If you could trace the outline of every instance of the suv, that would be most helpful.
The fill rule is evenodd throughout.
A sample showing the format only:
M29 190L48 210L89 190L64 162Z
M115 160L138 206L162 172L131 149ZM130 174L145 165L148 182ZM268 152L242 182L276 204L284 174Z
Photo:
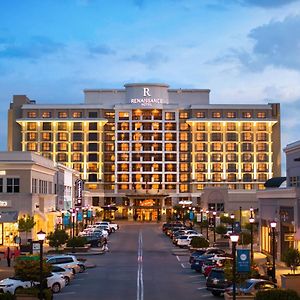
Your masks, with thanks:
M206 283L207 290L211 291L211 293L215 296L219 296L223 293L224 293L226 288L228 288L231 284L232 283L225 279L225 274L223 269L213 268L209 274L207 278Z
M85 270L85 266L82 262L78 261L76 257L72 255L61 255L57 256L54 256L50 257L47 259L47 263L50 263L52 265L57 265L66 268L72 269L73 273L76 274L74 273L84 272Z

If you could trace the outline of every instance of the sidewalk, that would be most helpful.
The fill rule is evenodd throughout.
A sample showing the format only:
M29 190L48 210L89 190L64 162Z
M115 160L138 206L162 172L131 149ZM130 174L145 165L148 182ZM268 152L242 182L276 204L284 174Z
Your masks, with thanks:
M11 263L11 267L7 267L7 263L6 259L3 258L3 255L1 255L0 268L0 280L4 279L5 278L10 277L14 275L14 262L12 259Z

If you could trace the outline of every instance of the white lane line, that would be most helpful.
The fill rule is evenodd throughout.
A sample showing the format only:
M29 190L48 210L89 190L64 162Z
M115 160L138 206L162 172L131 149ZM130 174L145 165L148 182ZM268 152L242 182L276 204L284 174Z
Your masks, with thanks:
M181 262L181 267L185 269L186 268L184 264L182 263Z
M137 277L137 300L143 300L144 298L144 292L143 273L143 244L142 233L140 230L139 234L138 243L138 253L137 260L138 264Z
M177 259L180 263L180 259L179 256L176 256Z
M190 278L194 278L199 277L200 280L200 275L192 275L188 277Z
M60 292L62 293L58 293L54 296L56 297L59 296L63 295L61 296L68 295L73 295L77 293L75 292Z
M197 288L197 290L199 290L208 289L205 287L201 287Z

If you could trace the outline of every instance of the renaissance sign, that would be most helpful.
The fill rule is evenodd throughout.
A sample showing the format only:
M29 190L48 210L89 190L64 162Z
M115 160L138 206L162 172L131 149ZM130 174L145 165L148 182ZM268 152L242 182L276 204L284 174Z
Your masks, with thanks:
M130 101L131 104L140 104L143 106L150 106L150 107L154 104L162 104L164 103L164 99L160 98L151 98L150 89L148 88L143 88L143 98L132 98Z

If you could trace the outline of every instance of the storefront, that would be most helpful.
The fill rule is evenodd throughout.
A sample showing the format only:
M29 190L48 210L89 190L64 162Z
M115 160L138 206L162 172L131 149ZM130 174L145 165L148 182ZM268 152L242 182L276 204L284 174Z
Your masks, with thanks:
M15 246L15 240L18 235L19 237L18 226L18 212L16 211L1 211L0 214L0 245L13 246Z

